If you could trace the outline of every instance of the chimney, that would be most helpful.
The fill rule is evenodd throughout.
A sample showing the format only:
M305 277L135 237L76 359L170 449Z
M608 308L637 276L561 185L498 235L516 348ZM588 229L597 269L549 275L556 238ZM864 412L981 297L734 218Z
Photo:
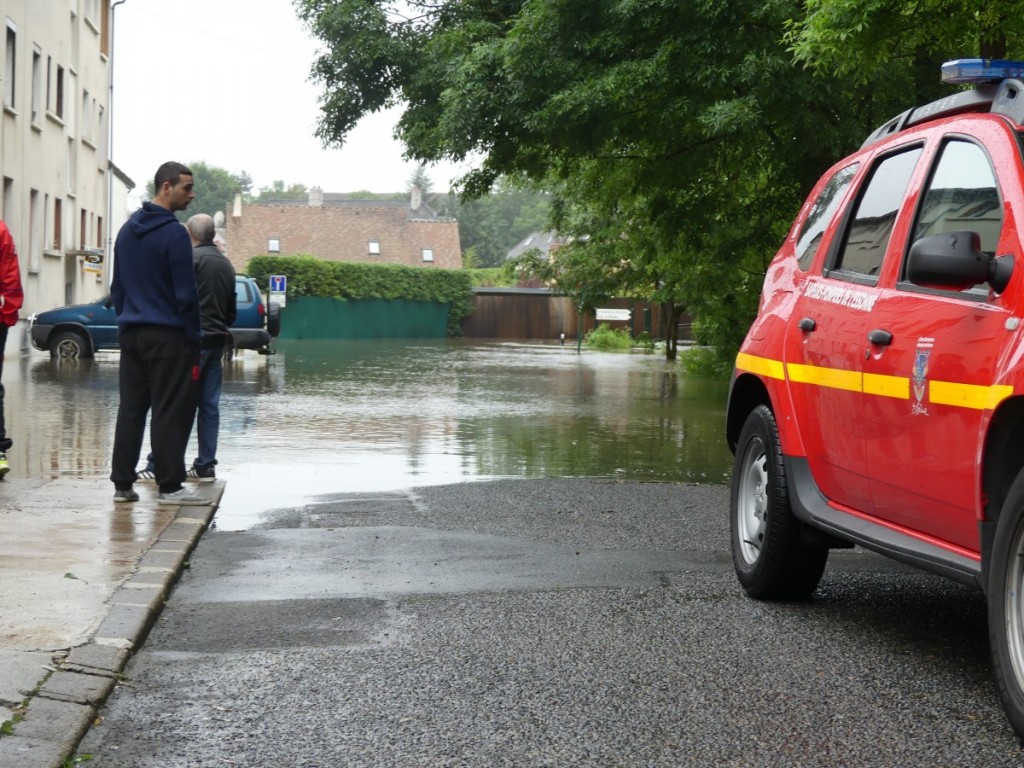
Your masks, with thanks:
M411 189L410 209L415 212L421 208L422 204L422 193L420 189L417 185L413 185Z
M308 198L308 203L309 207L323 207L324 199L322 188L314 186L309 189Z
M234 199L233 204L232 214L233 218L237 219L241 218L242 214L242 196L240 192L236 192Z

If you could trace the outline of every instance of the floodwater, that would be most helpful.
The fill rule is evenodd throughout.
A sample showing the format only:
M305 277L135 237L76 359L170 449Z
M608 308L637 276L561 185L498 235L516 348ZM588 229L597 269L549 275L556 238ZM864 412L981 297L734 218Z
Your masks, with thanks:
M329 494L392 491L413 487L499 478L594 477L657 481L728 482L732 460L723 438L727 383L691 378L657 355L576 351L575 346L467 341L288 341L278 342L278 354L265 358L249 352L226 366L221 411L218 477L228 482L216 523L223 529L242 529L257 524L268 511L305 505ZM117 353L102 353L94 360L56 361L37 353L4 362L8 430L17 443L9 454L13 476L108 476L117 400Z

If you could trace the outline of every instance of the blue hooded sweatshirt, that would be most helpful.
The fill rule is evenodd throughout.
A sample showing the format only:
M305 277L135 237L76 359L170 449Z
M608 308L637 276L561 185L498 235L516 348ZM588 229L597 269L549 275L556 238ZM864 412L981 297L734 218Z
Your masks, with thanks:
M201 342L199 302L194 274L192 244L187 231L170 210L146 201L121 228L115 242L111 298L117 314L119 333L132 326L146 324L182 329L187 340L196 344Z

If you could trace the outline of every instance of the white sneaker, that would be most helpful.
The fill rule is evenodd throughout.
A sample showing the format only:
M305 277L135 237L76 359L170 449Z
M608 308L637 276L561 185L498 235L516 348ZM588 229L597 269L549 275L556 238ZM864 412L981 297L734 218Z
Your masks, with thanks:
M205 506L211 504L211 500L197 493L195 489L184 487L175 492L159 493L158 499L158 503L162 505L193 506Z

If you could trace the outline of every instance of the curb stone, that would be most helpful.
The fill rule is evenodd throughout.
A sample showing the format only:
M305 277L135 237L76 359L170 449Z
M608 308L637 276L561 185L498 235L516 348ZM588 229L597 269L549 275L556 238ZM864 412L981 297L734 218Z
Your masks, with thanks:
M211 485L211 504L200 507L181 507L150 548L142 554L131 576L115 590L108 602L109 611L99 624L91 641L72 649L62 658L60 653L54 653L55 664L26 698L27 705L8 733L0 734L0 765L4 768L60 768L74 756L76 748L94 721L99 710L117 683L133 652L141 646L160 613L176 582L187 565L188 557L211 522L224 492L224 481L219 481Z

